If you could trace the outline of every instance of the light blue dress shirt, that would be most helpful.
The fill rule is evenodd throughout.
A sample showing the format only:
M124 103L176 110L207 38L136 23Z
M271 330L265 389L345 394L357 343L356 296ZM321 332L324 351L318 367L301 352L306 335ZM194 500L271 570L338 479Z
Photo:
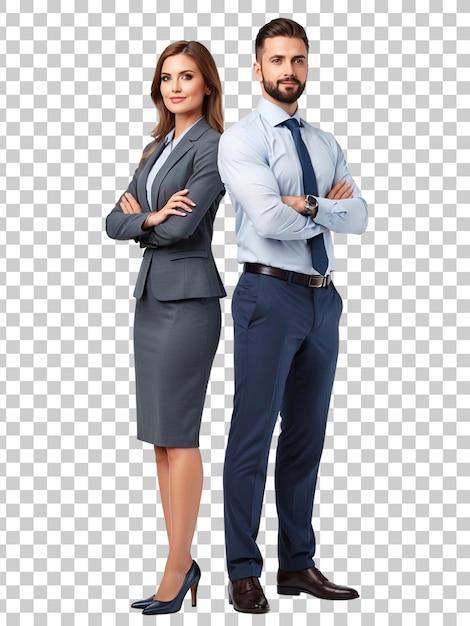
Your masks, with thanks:
M239 263L254 262L311 275L319 273L312 267L309 239L323 232L329 263L327 274L336 268L331 232L362 234L367 226L367 205L351 176L341 148L332 135L311 126L301 119L297 111L294 116L302 125L301 134L310 154L317 180L319 209L315 218L305 217L281 201L281 196L304 196L301 164L289 128L276 126L290 117L282 108L262 98L256 110L223 133L219 143L218 162L221 178L226 187L235 210ZM345 200L330 200L325 198L332 188L342 178L352 185L353 197Z

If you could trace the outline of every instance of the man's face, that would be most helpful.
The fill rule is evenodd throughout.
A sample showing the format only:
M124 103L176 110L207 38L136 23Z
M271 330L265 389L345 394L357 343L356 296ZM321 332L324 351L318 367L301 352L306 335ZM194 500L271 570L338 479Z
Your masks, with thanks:
M276 37L266 39L258 59L254 64L254 69L256 77L262 86L264 94L267 99L276 103L291 104L295 103L304 91L308 72L308 51L302 39L286 37Z

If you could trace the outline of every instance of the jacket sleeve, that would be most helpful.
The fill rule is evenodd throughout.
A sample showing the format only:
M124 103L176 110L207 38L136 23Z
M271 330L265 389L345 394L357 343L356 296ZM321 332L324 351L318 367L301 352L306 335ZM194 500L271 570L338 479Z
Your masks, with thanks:
M113 239L122 240L138 239L144 232L141 227L146 217L145 213L127 214L123 213L119 204L123 195L122 193L115 206L106 218L106 231L109 237ZM137 200L137 181L140 170L141 162L134 173L133 177L129 184L125 193L130 192ZM150 144L144 150L144 152L153 144Z
M218 144L220 136L214 132L207 137L194 143L195 149L192 172L184 186L189 190L188 197L196 204L191 213L187 213L185 217L172 215L164 222L156 226L150 231L145 231L139 238L141 245L150 247L170 245L180 240L189 238L193 234L213 203L223 197L225 190L218 171L217 162Z

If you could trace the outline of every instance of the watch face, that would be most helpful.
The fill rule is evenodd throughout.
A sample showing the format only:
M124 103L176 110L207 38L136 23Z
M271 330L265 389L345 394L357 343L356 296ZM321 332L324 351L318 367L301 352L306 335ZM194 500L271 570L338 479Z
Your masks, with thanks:
M316 199L313 195L307 193L306 200L309 206L313 209L317 207L318 205L318 203Z

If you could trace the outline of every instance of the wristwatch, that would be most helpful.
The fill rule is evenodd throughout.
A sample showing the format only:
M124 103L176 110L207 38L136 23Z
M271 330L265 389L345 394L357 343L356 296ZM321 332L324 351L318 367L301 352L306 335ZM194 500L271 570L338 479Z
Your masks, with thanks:
M303 215L310 217L315 217L317 214L319 206L318 201L312 194L306 194L305 197L305 210Z

